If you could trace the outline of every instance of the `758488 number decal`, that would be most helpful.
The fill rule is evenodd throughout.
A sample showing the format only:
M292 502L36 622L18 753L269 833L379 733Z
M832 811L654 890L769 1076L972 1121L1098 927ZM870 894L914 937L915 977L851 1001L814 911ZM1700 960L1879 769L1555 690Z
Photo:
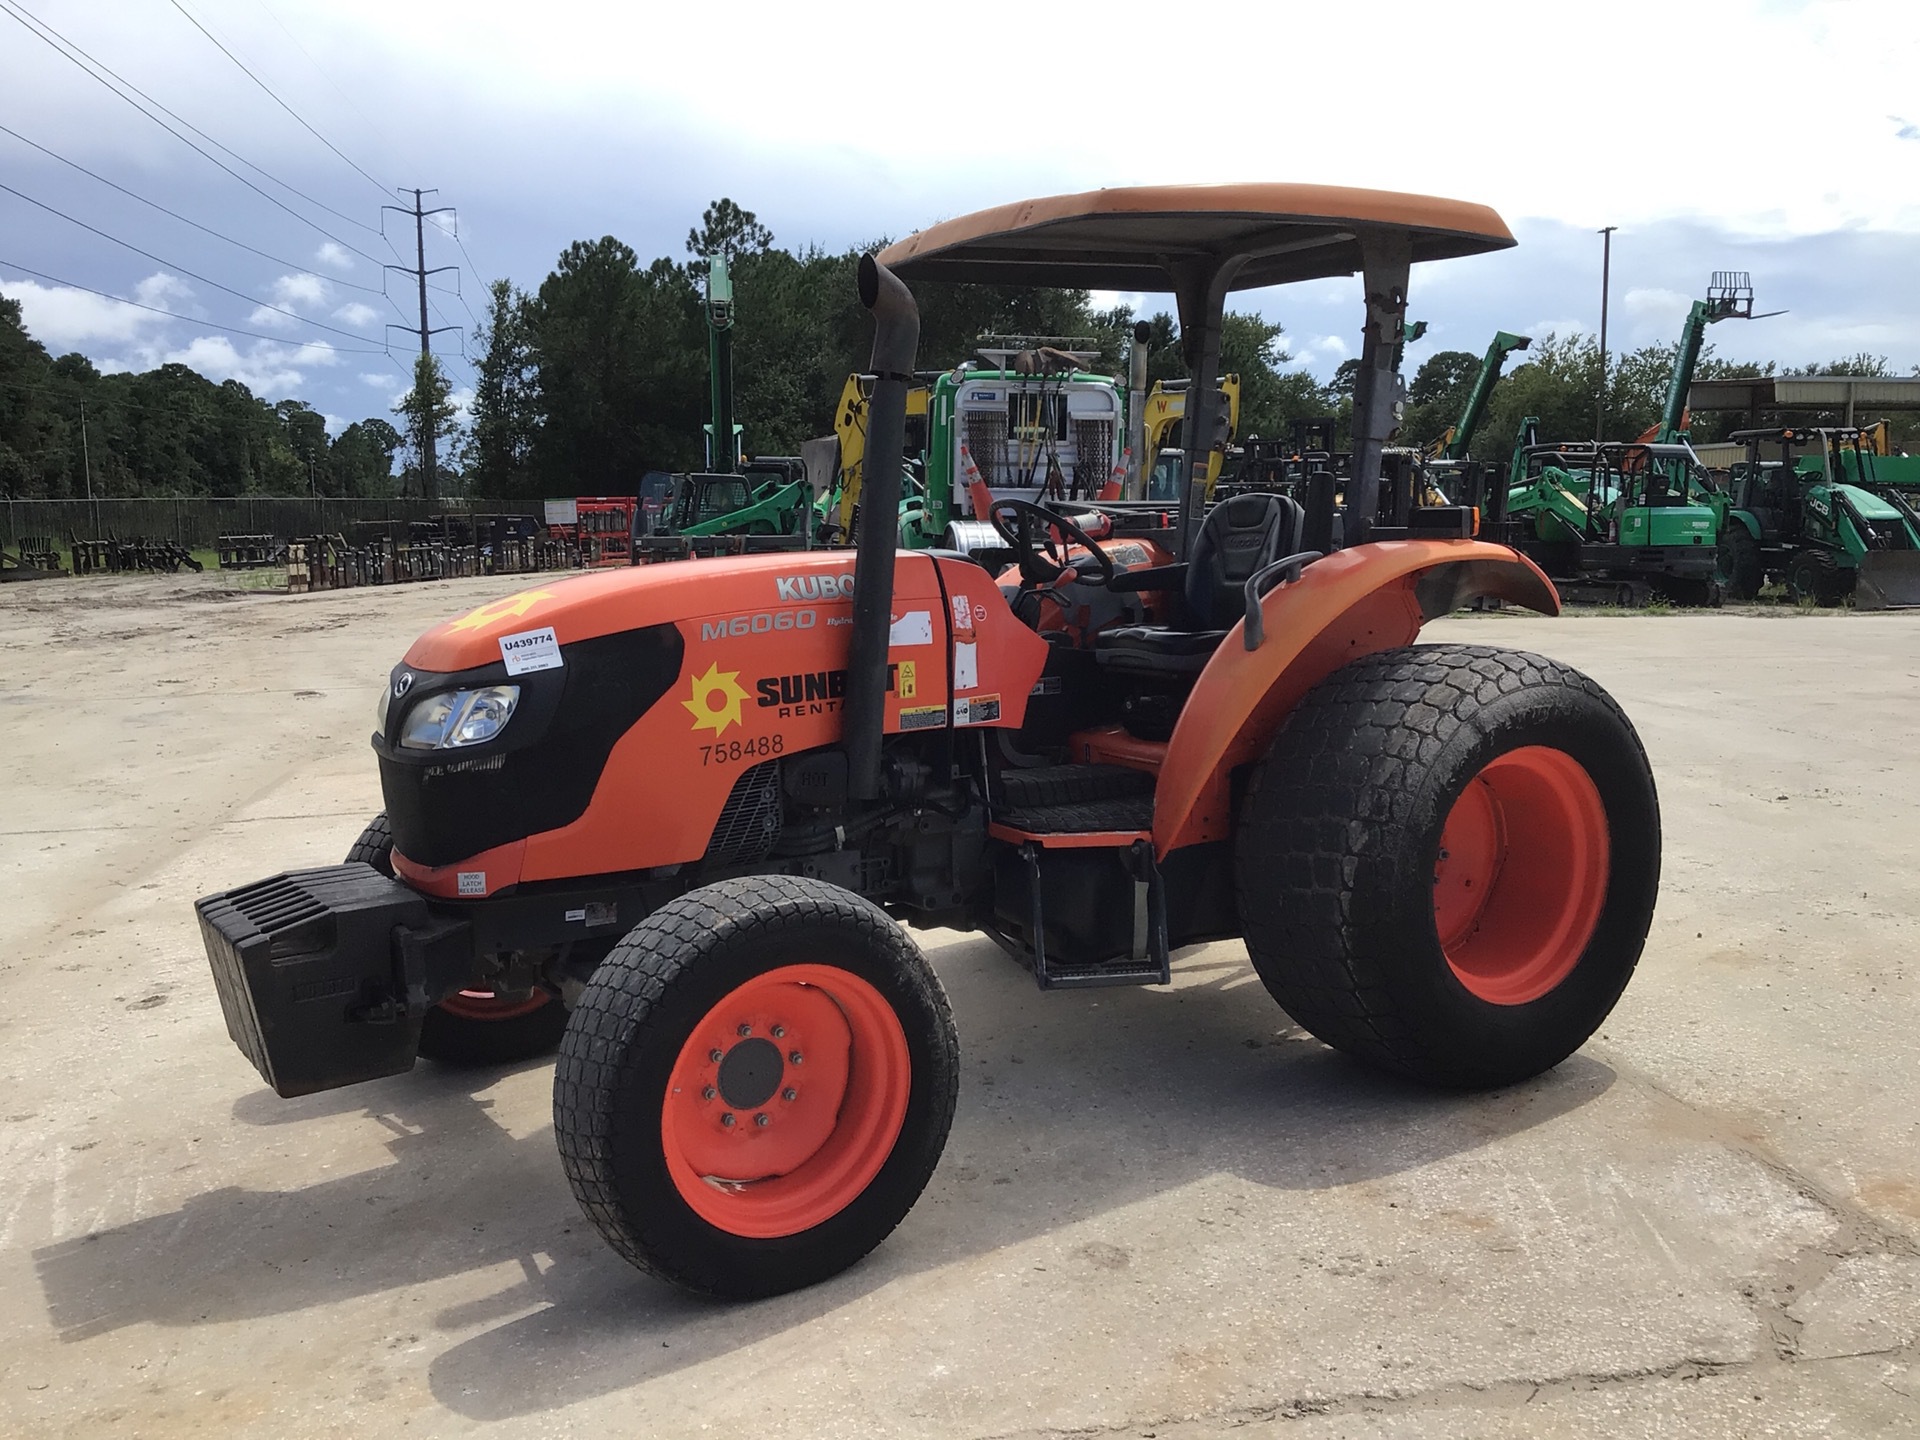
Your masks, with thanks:
M703 765L746 763L783 754L785 737L775 735L713 743L699 747Z

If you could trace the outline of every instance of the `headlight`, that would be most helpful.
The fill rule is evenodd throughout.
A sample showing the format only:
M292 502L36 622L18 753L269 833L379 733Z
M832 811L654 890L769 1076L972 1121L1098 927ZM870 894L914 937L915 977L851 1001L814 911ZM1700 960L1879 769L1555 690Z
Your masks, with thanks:
M472 746L494 739L506 726L516 707L521 687L511 685L438 693L419 701L406 716L399 742L402 747L426 750Z
M385 736L392 697L392 684L383 684L376 706L376 729L379 734Z

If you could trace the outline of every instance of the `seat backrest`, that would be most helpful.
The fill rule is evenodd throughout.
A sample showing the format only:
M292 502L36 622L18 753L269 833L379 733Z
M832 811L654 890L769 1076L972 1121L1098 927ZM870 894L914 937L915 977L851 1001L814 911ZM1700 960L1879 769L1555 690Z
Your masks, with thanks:
M1244 583L1261 567L1299 551L1305 516L1301 506L1290 497L1274 494L1250 493L1237 496L1215 506L1206 516L1191 550L1184 594L1194 622L1201 628L1224 629L1244 614Z

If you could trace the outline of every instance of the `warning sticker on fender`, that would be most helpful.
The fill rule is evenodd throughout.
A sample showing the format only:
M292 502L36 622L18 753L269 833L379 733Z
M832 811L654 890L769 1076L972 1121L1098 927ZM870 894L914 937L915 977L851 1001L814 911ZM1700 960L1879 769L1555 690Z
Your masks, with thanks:
M900 712L899 722L901 731L910 731L931 728L938 728L944 724L946 716L945 707L937 706L904 708Z
M985 724L997 721L1001 714L1001 700L998 694L956 699L953 703L953 722L960 726Z
M514 676L526 673L564 667L564 663L553 627L549 626L536 630L503 636L499 640L500 652L508 674Z

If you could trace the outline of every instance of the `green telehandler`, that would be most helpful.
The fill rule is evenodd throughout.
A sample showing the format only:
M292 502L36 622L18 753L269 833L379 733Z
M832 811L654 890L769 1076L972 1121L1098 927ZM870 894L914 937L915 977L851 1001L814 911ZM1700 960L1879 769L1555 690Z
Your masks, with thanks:
M705 305L709 342L710 422L704 426L707 470L675 476L673 499L651 534L634 536L632 551L634 563L718 553L811 547L815 525L814 498L802 461L776 456L743 463L741 443L743 427L734 420L732 349L735 310L730 271L723 254L707 258Z
M1735 432L1731 438L1747 444L1747 459L1735 466L1722 505L1717 561L1721 583L1731 598L1750 601L1769 580L1784 580L1791 597L1823 606L1838 605L1851 596L1857 609L1920 607L1920 516L1897 486L1876 483L1875 456L1861 446L1862 432L1854 427L1789 427Z

